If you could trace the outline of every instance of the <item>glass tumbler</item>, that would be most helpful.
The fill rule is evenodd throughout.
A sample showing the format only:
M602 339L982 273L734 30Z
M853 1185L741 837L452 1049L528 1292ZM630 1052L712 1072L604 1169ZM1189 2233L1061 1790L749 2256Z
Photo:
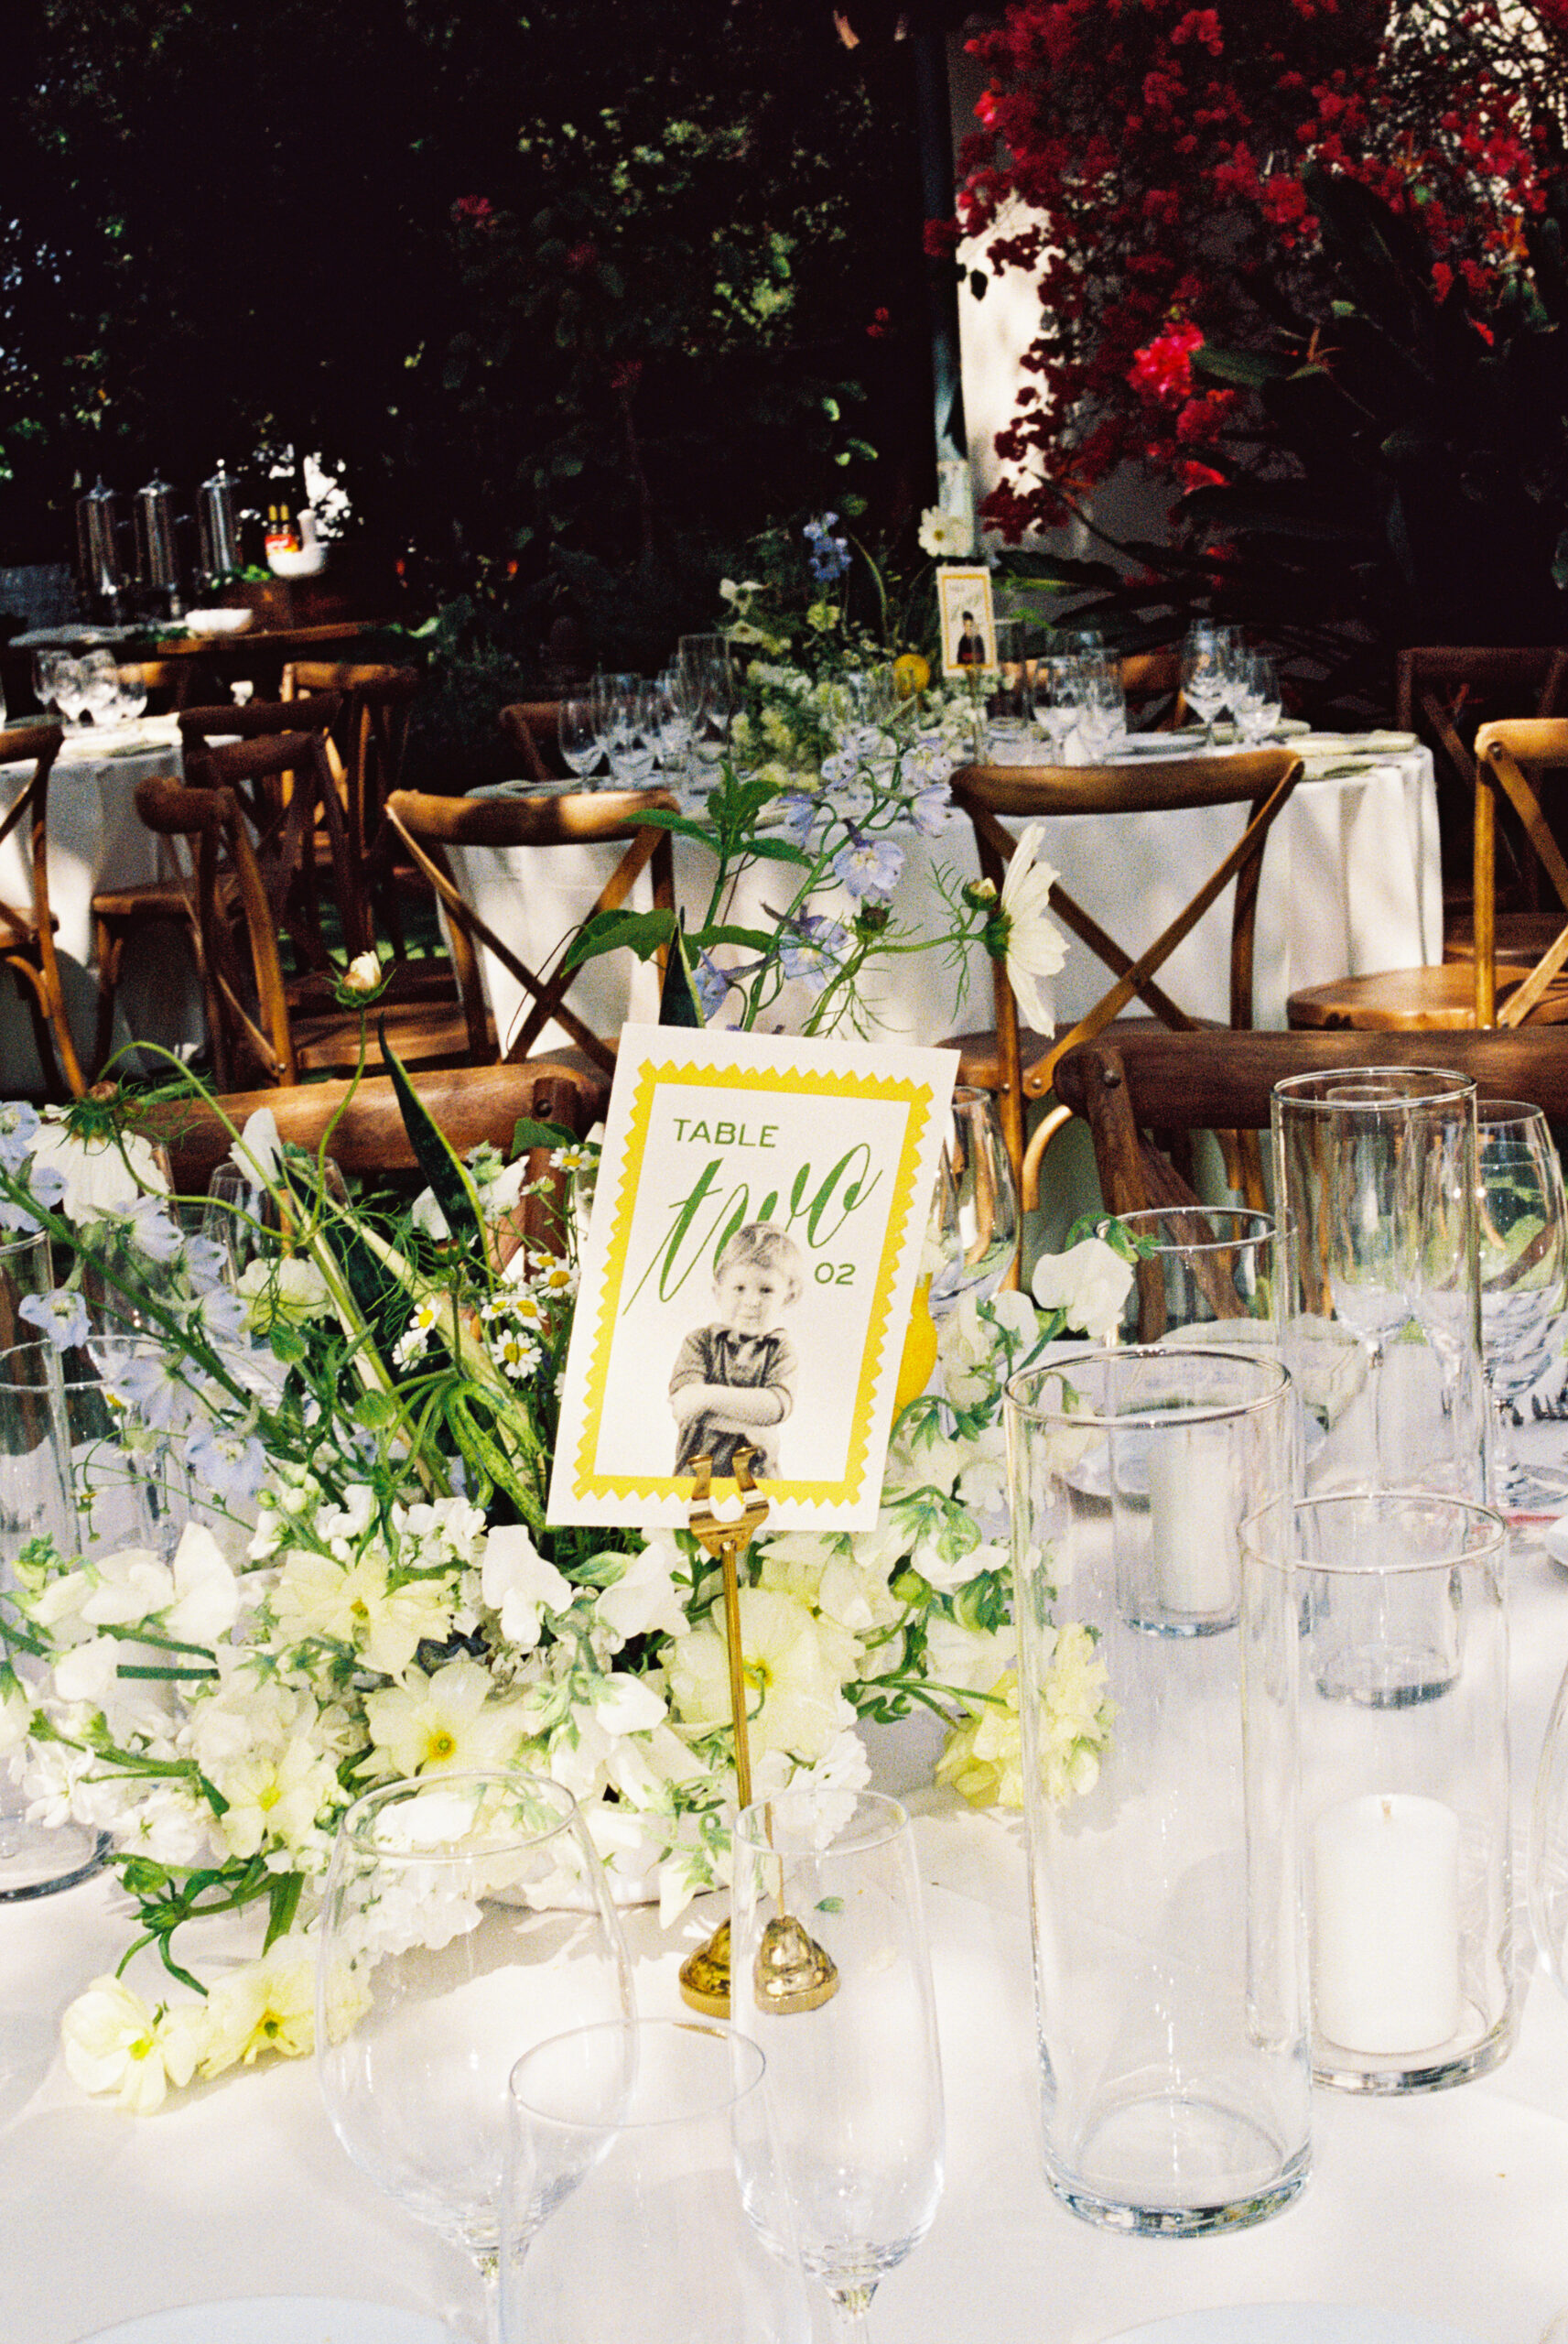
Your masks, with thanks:
M1244 1515L1287 1494L1292 1453L1286 1372L1277 1360L1229 1349L1174 1345L1095 1351L1022 1373L1008 1385L1007 1412L1044 2143L1049 2186L1080 2216L1119 2231L1191 2236L1259 2221L1295 2196L1309 2168L1310 2083L1305 1939L1292 1815L1291 1750L1281 1741L1244 1769L1239 1526Z
M1476 1089L1470 1079L1433 1068L1357 1067L1294 1077L1275 1086L1272 1105L1276 1206L1286 1225L1281 1340L1305 1412L1321 1432L1307 1467L1307 1495L1370 1488L1434 1490L1483 1503L1487 1496L1491 1409L1484 1369L1477 1245Z
M1433 2089L1486 2073L1504 2057L1515 2033L1507 1689L1506 1524L1492 1509L1436 1494L1368 1492L1316 1497L1268 1508L1243 1528L1244 1639L1249 1665L1249 1755L1296 1749L1314 2005L1314 2072L1318 2081L1351 2091L1388 2094Z
M501 2332L505 2344L691 2344L692 2339L725 2339L725 2344L810 2344L811 2325L800 2268L786 2241L773 2252L755 2231L743 2175L766 2172L773 2153L762 2056L754 2043L723 2024L689 2019L589 2026L546 2040L520 2059L512 2072L501 2266Z
M1123 1341L1151 1343L1167 1340L1277 1347L1278 1248L1275 1220L1263 1212L1202 1206L1140 1210L1119 1217L1140 1254L1119 1330Z

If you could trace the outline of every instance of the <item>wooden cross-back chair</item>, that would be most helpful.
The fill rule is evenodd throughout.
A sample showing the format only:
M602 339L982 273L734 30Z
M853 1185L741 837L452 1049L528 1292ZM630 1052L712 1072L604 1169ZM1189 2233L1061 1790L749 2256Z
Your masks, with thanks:
M278 923L287 926L298 956L329 982L332 957L322 933L322 897L319 870L304 868L308 828L331 776L324 755L324 728L337 712L338 702L326 697L308 715L265 701L241 708L225 701L182 708L179 724L184 777L194 787L206 783L208 753L218 741L265 742L285 732L304 738L313 723L322 728L297 769L230 776L250 816L260 860ZM99 889L92 897L98 994L94 1065L101 1071L113 1051L117 993L127 949L154 931L184 937L200 965L195 896L188 877L178 873L161 880ZM357 952L371 941L361 911L362 895L340 819L333 841L328 895L346 908L342 939Z
M1568 710L1568 652L1550 646L1416 646L1400 651L1396 663L1396 722L1424 739L1434 755L1440 796L1457 817L1467 817L1477 779L1475 739L1481 723L1497 717L1528 713L1544 719ZM1504 922L1505 951L1532 953L1548 940L1539 917L1538 864L1527 854L1509 876L1519 901L1507 908ZM1459 903L1447 908L1444 957L1462 960L1471 958L1473 939L1470 913Z
M1471 957L1430 967L1378 972L1303 989L1290 996L1286 1013L1292 1027L1336 1030L1450 1030L1568 1021L1568 864L1542 806L1540 776L1568 768L1568 717L1507 719L1481 726L1476 736L1472 818L1474 936ZM1524 934L1498 909L1497 856L1499 799L1510 808L1521 841L1559 900L1552 913L1533 915Z
M655 906L674 911L673 856L669 831L641 820L649 810L678 811L676 800L665 791L597 791L524 798L448 798L399 791L387 803L388 822L447 911L460 992L475 1041L488 1024L477 950L491 951L523 989L529 1009L502 1054L508 1062L525 1059L550 1024L564 1029L582 1063L597 1070L607 1089L615 1065L615 1042L588 1027L566 997L578 973L557 963L552 972L535 971L476 912L455 885L447 851L453 848L531 849L594 842L620 843L625 848L588 917L622 907L642 871L650 870Z
M1229 977L1230 1024L1251 1025L1257 899L1264 846L1303 770L1300 757L1287 748L1154 765L1098 767L965 767L954 776L950 790L974 827L981 873L1001 891L1016 841L1004 819L1065 815L1136 816L1238 804L1248 809L1238 838L1157 938L1134 957L1055 881L1047 896L1051 914L1104 965L1112 981L1087 1013L1053 1040L1022 1030L1003 961L992 962L997 1024L993 1032L957 1037L960 1082L993 1091L1022 1202L1027 1210L1038 1203L1039 1169L1045 1149L1070 1112L1058 1101L1025 1145L1026 1110L1053 1092L1055 1066L1065 1052L1108 1026L1134 999L1166 1026L1188 1029L1199 1024L1156 982L1156 974L1224 891L1234 883ZM1261 1202L1261 1173L1255 1145L1248 1144L1240 1168L1244 1187Z
M14 902L0 894L0 963L10 971L28 1011L44 1080L50 1095L81 1095L85 1083L66 1010L55 946L48 882L48 806L50 775L64 736L59 724L36 724L0 730L0 765L31 765L14 801L0 818L0 852L13 837L28 883L28 902Z
M327 696L337 701L337 711L325 728L326 752L345 818L351 859L361 900L361 921L368 929L379 923L401 963L406 963L395 859L384 823L385 799L400 786L414 706L425 684L418 668L373 662L295 660L283 668L279 698L286 706ZM318 861L326 866L330 861L330 840L318 835Z
M1055 1069L1058 1095L1089 1125L1104 1203L1113 1212L1193 1206L1195 1193L1151 1134L1239 1128L1267 1130L1274 1084L1295 1075L1380 1065L1427 1065L1473 1077L1484 1096L1528 1099L1554 1120L1568 1121L1568 1035L1557 1029L1344 1032L1171 1031L1152 1021L1128 1022L1065 1053Z
M222 1096L211 1104L202 1098L164 1101L136 1112L135 1129L168 1145L177 1193L201 1194L253 1112L265 1107L273 1113L281 1139L317 1151L328 1136L330 1156L345 1174L375 1178L419 1171L392 1082L386 1076L368 1076L357 1082L342 1080ZM524 1117L585 1136L599 1113L597 1084L569 1064L546 1058L521 1064L418 1071L411 1079L427 1111L460 1157L484 1141L512 1156L515 1126ZM524 1242L538 1250L561 1250L560 1176L544 1148L528 1151L528 1175L518 1219Z
M187 841L191 867L182 882L203 990L210 1043L218 1082L227 1090L247 1080L292 1085L312 1072L350 1069L357 1062L361 1031L360 1014L337 1004L330 989L341 963L308 964L296 976L286 975L279 940L277 896L288 895L258 850L254 810L273 803L272 785L308 769L311 735L283 733L213 746L195 758L196 780L149 779L138 785L135 802L142 819L155 833ZM467 1022L454 1007L439 1004L375 1005L369 1018L367 1047L374 1058L383 1023L399 1057L411 1065L453 1065L492 1053L473 1051Z
M498 723L508 743L517 751L526 778L542 783L568 771L558 749L559 700L549 700L509 704L499 711Z

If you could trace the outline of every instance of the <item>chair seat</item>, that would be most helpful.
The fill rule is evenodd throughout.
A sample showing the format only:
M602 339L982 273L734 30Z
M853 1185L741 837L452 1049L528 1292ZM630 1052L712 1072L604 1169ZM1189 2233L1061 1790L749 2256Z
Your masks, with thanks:
M1003 1087L1000 1040L995 1028L945 1037L938 1047L959 1053L959 1069L957 1080L962 1086L997 1091ZM1025 1069L1051 1047L1050 1039L1021 1026L1019 1034L1020 1061Z
M1568 921L1568 914L1562 912L1507 912L1497 915L1497 952L1499 962L1531 965L1550 949ZM1450 917L1445 924L1444 956L1445 962L1474 963L1475 950L1473 915L1468 908Z
M1287 1002L1287 1023L1293 1029L1463 1030L1475 1028L1474 962L1453 961L1436 967L1388 971L1341 980L1293 993ZM1530 1022L1552 1024L1568 1021L1568 988L1550 992ZM1498 1004L1529 973L1528 965L1498 965L1497 972Z
M392 1009L385 1016L387 1037L402 1063L440 1069L470 1062L470 1053L468 1024L461 1009L439 1002ZM297 1062L303 1073L353 1067L358 1053L359 1020L355 1014L341 1012L290 1016ZM380 1019L373 1007L367 1028L367 1055L372 1065L380 1058ZM494 1050L493 1028L489 1040Z
M100 891L92 897L91 907L93 917L110 920L149 919L188 919L192 916L189 895L180 882L171 880Z

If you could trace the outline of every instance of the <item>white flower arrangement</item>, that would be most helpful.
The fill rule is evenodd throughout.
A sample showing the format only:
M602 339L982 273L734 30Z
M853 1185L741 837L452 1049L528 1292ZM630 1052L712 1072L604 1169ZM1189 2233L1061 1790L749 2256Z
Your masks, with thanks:
M351 1800L381 1781L507 1764L546 1773L575 1795L619 1895L657 1894L667 1924L695 1894L724 1884L735 1785L717 1569L689 1537L548 1531L535 1504L573 1297L570 1262L524 1253L523 1275L504 1284L493 1265L505 1211L484 1219L481 1199L527 1195L493 1167L475 1184L448 1157L435 1184L449 1224L485 1234L476 1253L441 1240L425 1270L416 1231L401 1231L406 1254L354 1206L334 1205L286 1150L276 1198L297 1218L243 1375L240 1319L182 1361L210 1423L261 1447L260 1485L237 1496L210 1491L172 1550L28 1547L0 1612L0 1732L33 1817L104 1830L137 1917L130 1947L155 1945L172 1984L157 2003L118 1979L100 1979L65 2015L66 2061L79 2083L145 2112L193 2078L309 2048L314 1911L337 1824ZM870 1778L860 1723L929 1708L949 1721L945 1773L969 1796L1013 1795L1016 1706L1000 1416L1005 1378L1064 1325L1103 1315L1106 1264L1078 1249L1084 1271L1046 1315L1022 1295L963 1300L944 1325L935 1387L907 1408L894 1432L877 1525L856 1536L762 1535L752 1547L741 1601L742 1641L765 1688L750 1725L755 1790L859 1787ZM1081 1632L1063 1628L1051 1731L1064 1796L1086 1785L1109 1719ZM29 1189L26 1121L14 1124L0 1193L13 1212L35 1209L81 1262L122 1261L142 1198L93 1186L90 1228L74 1232ZM265 1912L260 1957L204 1985L186 1942L203 1914ZM533 1312L538 1362L519 1381L478 1297ZM356 1246L388 1268L391 1318L356 1316L341 1265ZM391 1387L368 1372L371 1354L433 1303L404 1382ZM186 1293L205 1275L196 1239L162 1264L148 1291ZM265 1404L256 1398L258 1346L275 1377Z

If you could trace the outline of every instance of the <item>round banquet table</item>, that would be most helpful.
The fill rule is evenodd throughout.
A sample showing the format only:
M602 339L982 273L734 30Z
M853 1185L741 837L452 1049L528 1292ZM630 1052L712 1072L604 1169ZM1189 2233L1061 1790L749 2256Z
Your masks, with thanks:
M48 880L66 1008L85 1071L90 1071L98 1006L91 900L102 887L136 885L173 875L165 842L145 829L135 808L135 787L145 777L182 772L178 721L171 716L67 736L50 776L48 823ZM116 1043L134 1037L179 1051L201 1040L202 1016L194 965L183 942L165 928L157 950L128 953L117 1002ZM0 1096L39 1091L43 1084L28 1014L8 979L0 987ZM28 847L17 830L0 848L0 896L24 906L32 901ZM0 765L0 818L10 809L30 773L30 767Z
M949 2129L946 2190L930 2236L880 2288L872 2321L877 2344L1091 2344L1162 2316L1235 2304L1358 2304L1447 2323L1491 2344L1534 2344L1568 2302L1568 2002L1537 1969L1520 1918L1522 2025L1514 2052L1491 2077L1427 2097L1382 2100L1314 2095L1313 2173L1296 2203L1259 2228L1193 2241L1127 2239L1087 2226L1053 2199L1043 2180L1034 2117L1035 2069L1023 1861L1019 1821L964 1809L952 1794L930 1787L931 1730L890 1729L875 1752L877 1777L914 1808L934 1958ZM278 2064L190 2091L142 2120L79 2095L54 2049L59 2011L93 1978L114 1968L129 1937L117 1890L102 1879L51 1899L0 1908L0 2183L9 2243L0 2261L0 2335L10 2344L72 2344L113 2323L183 2303L272 2295L362 2297L450 2318L468 2301L462 2256L393 2206L349 2161L327 2126L309 2063ZM1511 1558L1516 1835L1521 1849L1529 1789L1551 1697L1568 1656L1568 1578L1537 1551ZM718 1917L712 1899L662 1938L649 1912L629 1916L643 2012L676 2013L677 1959ZM1560 1425L1524 1437L1561 1449L1568 1436ZM144 1991L158 1972L137 1967Z
M1442 957L1442 896L1435 783L1431 753L1419 746L1381 751L1315 735L1306 771L1269 836L1260 881L1256 944L1255 1024L1283 1028L1287 998L1298 987L1378 970L1433 964ZM1078 903L1134 953L1163 929L1239 835L1245 808L1217 808L1114 818L1073 816L1046 819L1043 852ZM535 970L547 963L590 909L621 850L592 845L532 850L464 849L450 854L457 886L491 928ZM969 955L962 1003L948 954L933 950L871 961L861 984L881 1037L930 1044L964 1026L991 1023L989 972L981 953ZM972 830L956 810L935 839L903 825L893 833L907 859L894 900L895 926L913 936L938 936L947 918L937 881L978 876ZM1160 981L1184 1008L1198 1017L1228 1020L1229 889L1168 961ZM612 1035L628 1017L653 1019L658 999L653 971L621 952L590 964L574 986L572 1001L594 1030ZM1054 990L1059 1026L1087 1011L1112 980L1087 948L1073 940ZM745 874L724 916L751 927L771 926L790 878L788 867L764 863ZM705 916L714 863L705 848L676 839L676 897L691 925ZM517 1027L524 995L515 979L487 951L481 963L503 1048ZM840 890L814 898L814 908L844 916L854 908ZM533 786L517 782L485 794L524 793ZM786 1023L808 1002L784 1003ZM645 876L634 903L649 902ZM538 1049L560 1039L548 1028Z

